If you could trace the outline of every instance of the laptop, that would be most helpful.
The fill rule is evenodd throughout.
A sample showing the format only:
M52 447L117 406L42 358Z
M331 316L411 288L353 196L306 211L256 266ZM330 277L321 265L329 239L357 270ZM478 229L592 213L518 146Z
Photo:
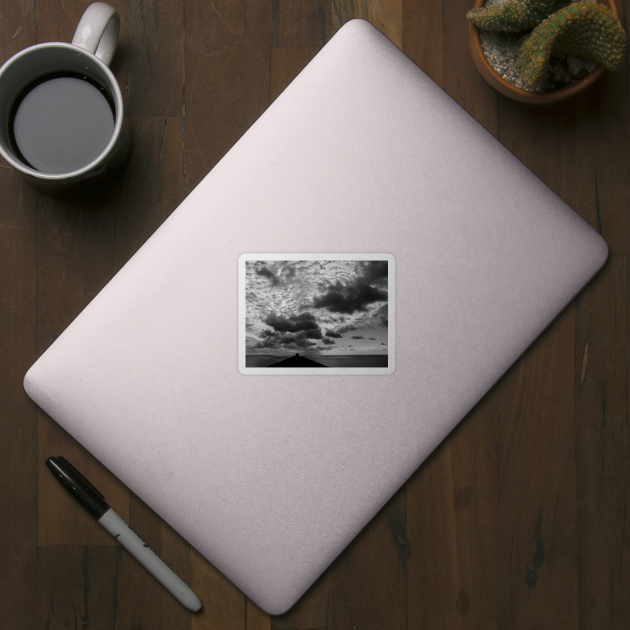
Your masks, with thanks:
M368 22L356 19L346 24L30 369L23 382L30 397L267 613L280 614L291 607L447 435L604 264L609 250L603 238Z

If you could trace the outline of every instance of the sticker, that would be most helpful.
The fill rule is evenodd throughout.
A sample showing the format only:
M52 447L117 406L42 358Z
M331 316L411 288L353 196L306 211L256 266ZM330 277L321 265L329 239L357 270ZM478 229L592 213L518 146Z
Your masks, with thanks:
M240 373L247 375L350 375L385 375L394 373L394 346L395 336L394 295L395 258L390 254L248 254L240 255L238 269L239 330L238 359Z

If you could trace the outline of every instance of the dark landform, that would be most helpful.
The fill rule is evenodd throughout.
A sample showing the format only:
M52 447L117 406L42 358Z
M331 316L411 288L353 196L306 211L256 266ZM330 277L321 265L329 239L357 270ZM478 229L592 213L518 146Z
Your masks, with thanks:
M310 368L327 367L327 366L302 356L297 353L292 357L288 358L272 364L266 367L285 368Z

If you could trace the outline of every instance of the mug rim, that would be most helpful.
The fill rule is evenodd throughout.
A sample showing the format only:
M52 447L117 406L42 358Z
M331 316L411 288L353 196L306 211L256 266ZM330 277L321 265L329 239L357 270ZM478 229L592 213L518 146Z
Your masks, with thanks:
M83 175L98 169L100 163L106 161L108 155L115 146L123 128L124 104L122 93L115 77L109 67L95 55L75 45L63 42L45 42L27 47L10 57L0 68L0 81L9 66L20 58L28 55L37 50L44 48L64 48L73 52L78 51L86 55L90 55L90 60L95 62L106 74L111 84L108 88L113 92L116 110L114 129L109 142L100 154L92 161L77 170L64 173L52 174L44 173L26 165L7 152L0 142L0 153L9 164L24 174L28 175L42 181L57 182L79 178Z

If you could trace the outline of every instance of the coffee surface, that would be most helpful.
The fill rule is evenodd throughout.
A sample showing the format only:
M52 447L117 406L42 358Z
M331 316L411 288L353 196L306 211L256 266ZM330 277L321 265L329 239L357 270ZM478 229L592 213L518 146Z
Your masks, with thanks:
M27 87L15 110L12 127L14 140L22 158L36 170L52 174L69 173L80 169L95 160L104 150L112 137L114 129L114 116L112 108L105 95L105 89L77 76L58 76L35 83L33 87Z

